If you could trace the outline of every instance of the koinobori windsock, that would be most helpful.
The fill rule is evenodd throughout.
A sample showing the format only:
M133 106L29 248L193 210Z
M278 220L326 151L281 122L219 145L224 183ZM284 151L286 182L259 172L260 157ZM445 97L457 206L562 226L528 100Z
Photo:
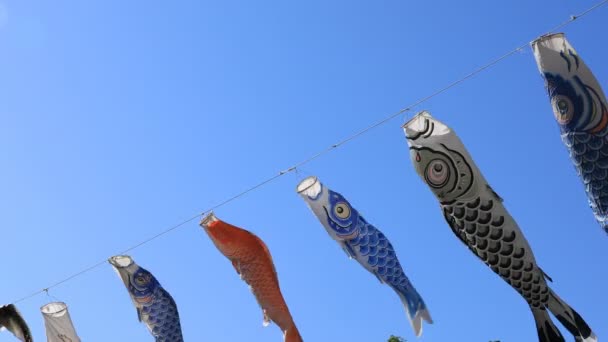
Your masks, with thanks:
M214 244L223 255L230 260L235 270L250 287L263 312L263 325L267 326L271 322L276 323L284 333L284 342L302 342L303 340L296 326L279 286L278 276L269 250L265 243L257 236L247 230L232 225L218 219L214 214L210 213L203 218L200 224L207 233Z
M561 138L568 150L577 172L583 182L590 206L597 220L603 229L608 233L608 104L606 97L594 75L562 33L543 36L531 43L538 67L544 79L554 114L561 130Z
M0 328L4 328L11 332L16 338L23 342L32 342L33 340L30 330L26 322L17 309L13 304L11 304L0 307Z
M406 276L392 245L383 233L365 220L361 214L340 194L331 190L325 186L315 177L308 177L298 184L297 190L332 238L340 245L350 258L354 259L367 270L376 276L379 281L391 287L399 296L405 308L411 325L417 336L422 334L422 320L432 323L432 319L423 299Z
M144 323L157 342L183 342L180 320L176 303L170 294L165 290L154 276L148 271L137 264L130 256L122 255L114 256L109 259L110 264L115 268L126 287L136 309L139 321Z
M79 342L81 341L76 332L74 327L66 304L62 302L52 302L41 307L41 312L43 316L46 330L47 342Z
M549 316L547 310L554 314L569 332L579 341L591 342L598 340L590 328L579 314L555 294L548 286L545 274L537 264L532 250L518 225L503 205L502 200L490 186L474 162L463 144L453 130L426 112L421 112L403 126L409 147L411 160L416 171L437 198L446 221L457 238L497 274L513 287L528 303L533 312L540 342L559 342L565 340Z

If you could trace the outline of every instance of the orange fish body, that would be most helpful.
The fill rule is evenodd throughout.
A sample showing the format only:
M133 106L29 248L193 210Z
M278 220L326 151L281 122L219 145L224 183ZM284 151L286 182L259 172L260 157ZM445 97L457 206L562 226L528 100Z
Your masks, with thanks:
M244 229L229 224L218 219L211 213L202 220L201 224L219 251L231 261L236 271L246 283L250 286L252 291L263 311L265 327L272 321L280 327L284 334L284 342L303 342L280 290L278 278L270 252L264 242L254 234Z

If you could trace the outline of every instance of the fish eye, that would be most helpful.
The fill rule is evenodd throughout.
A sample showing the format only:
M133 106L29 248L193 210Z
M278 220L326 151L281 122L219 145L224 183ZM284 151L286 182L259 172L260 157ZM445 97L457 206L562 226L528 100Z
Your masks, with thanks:
M351 213L350 207L346 203L342 202L337 204L336 205L334 209L334 213L338 218L342 219L346 219L350 217Z
M447 182L449 180L450 172L449 168L446 162L440 159L434 159L427 165L425 173L425 178L428 184L436 188L444 186Z
M554 110L554 114L557 120L561 124L568 124L572 120L574 112L574 107L572 101L566 96L562 95L558 95L554 97L552 102Z

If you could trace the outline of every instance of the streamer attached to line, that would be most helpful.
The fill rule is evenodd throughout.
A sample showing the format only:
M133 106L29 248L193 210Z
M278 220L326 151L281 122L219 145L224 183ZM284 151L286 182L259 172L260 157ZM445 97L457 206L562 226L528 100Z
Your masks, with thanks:
M247 230L229 224L218 219L214 214L210 213L203 218L200 224L205 230L219 251L230 260L236 271L246 283L250 286L252 291L263 311L263 323L266 327L271 321L277 324L284 333L284 342L302 342L302 339L280 289L278 277L269 249L261 239Z
M121 255L114 256L109 259L110 264L115 268L126 287L136 309L139 321L144 323L157 342L183 342L181 327L177 306L171 295L167 292L150 272L136 264L130 256Z
M603 229L608 232L608 103L597 79L562 33L542 37L532 42L532 46L538 67L544 79L555 117L560 127L562 140L567 148L579 176L583 181L590 206L597 220Z
M299 183L296 190L305 201L332 238L339 244L349 257L355 259L367 270L376 276L379 281L388 285L398 294L405 308L411 325L417 336L422 335L422 321L433 322L422 298L406 276L398 260L392 245L383 233L367 222L351 204L340 194L331 190L325 186L315 177L308 177Z
M597 338L579 314L555 294L549 287L545 278L550 280L537 264L532 250L522 232L502 203L503 201L490 186L458 137L448 126L423 111L418 114L403 126L409 147L411 160L416 171L437 198L447 223L455 234L468 248L523 296L530 306L535 320L540 342L559 342L565 340L549 316L547 309L556 316L578 341L597 342Z
M51 302L40 308L44 319L47 339L47 342L79 342L81 341L76 332L74 327L66 304L62 302Z
M26 322L17 309L13 304L9 304L0 308L0 328L5 329L9 331L18 339L23 342L32 342L33 340L30 330Z

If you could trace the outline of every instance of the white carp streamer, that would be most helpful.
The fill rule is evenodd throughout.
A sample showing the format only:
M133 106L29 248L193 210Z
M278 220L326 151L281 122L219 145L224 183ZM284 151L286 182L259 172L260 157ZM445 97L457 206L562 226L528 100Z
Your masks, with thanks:
M41 312L44 318L47 338L47 342L79 342L81 341L76 332L74 327L66 304L62 302L51 302L41 307Z

